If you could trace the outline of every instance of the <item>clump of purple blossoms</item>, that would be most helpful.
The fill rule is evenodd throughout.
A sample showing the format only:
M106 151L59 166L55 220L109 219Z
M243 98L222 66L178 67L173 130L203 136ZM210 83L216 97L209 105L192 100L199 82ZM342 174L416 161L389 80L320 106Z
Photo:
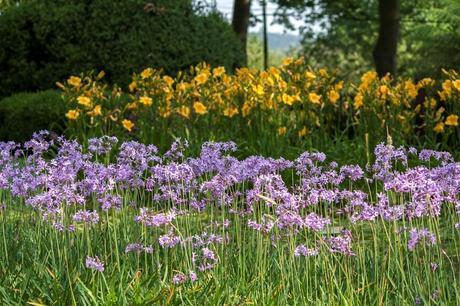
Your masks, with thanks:
M351 231L347 230L342 230L341 234L337 236L333 237L330 238L326 240L326 244L327 244L331 253L339 253L345 255L352 256L356 255L351 249L352 236Z
M172 248L181 242L181 241L180 237L176 235L172 232L167 233L169 234L161 235L158 240L161 247L166 248Z
M194 252L192 255L192 260L194 264L198 266L198 270L202 272L213 269L218 262L218 260L217 256L214 251L210 250L208 247L204 247L198 253Z
M84 223L93 225L98 223L99 221L99 215L97 212L97 211L82 210L75 213L72 218L74 222L84 222Z
M99 155L103 155L109 153L112 149L118 142L118 138L111 136L103 136L99 138L90 138L88 141L88 151Z
M426 229L424 228L420 229L412 228L410 231L410 238L408 242L408 249L412 251L416 248L419 243L424 242L424 244L429 246L437 244L436 243L436 239L435 235L431 233Z
M294 256L298 257L303 256L315 256L319 254L319 249L317 248L307 248L304 244L297 246L294 251Z
M96 256L97 257L93 257L87 256L86 259L85 266L90 269L96 270L100 272L103 272L104 270L104 263L100 261L100 259Z
M169 224L173 221L175 217L175 213L174 212L166 213L156 213L146 208L141 208L140 211L140 215L136 216L135 219L136 222L144 224L145 226L154 227L158 227L160 226Z

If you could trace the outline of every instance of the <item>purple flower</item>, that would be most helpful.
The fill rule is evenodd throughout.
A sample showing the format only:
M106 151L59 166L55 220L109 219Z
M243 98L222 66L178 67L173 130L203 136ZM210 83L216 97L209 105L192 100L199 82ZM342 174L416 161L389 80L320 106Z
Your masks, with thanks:
M101 155L109 153L112 149L112 147L118 143L118 139L115 137L107 136L103 136L99 138L90 138L88 141L89 145L88 147L88 151L89 151L96 154Z
M427 245L432 245L436 244L436 237L426 229L424 228L420 229L412 228L410 231L410 238L408 242L408 249L412 251L420 242L424 242L426 246Z
M158 240L161 247L166 248L172 248L177 245L181 241L180 237L175 235L172 232L168 233L168 234L160 236Z
M296 257L305 256L314 256L318 255L319 251L320 250L316 248L312 249L308 248L304 245L301 245L297 246L294 252L294 254Z
M348 230L343 230L341 234L335 237L332 237L326 240L326 242L329 248L330 252L335 253L339 253L350 256L354 256L355 254L351 249L352 236L350 231Z
M87 256L85 266L90 269L96 270L100 272L103 272L104 270L104 263L102 263L98 257L93 257Z
M73 215L72 219L76 222L83 222L89 224L97 224L99 221L99 216L97 212L93 210L94 211L84 210L80 210Z
M135 219L136 222L144 224L145 226L154 227L158 227L164 225L170 224L174 219L175 217L175 213L173 212L167 213L159 213L157 214L153 212L146 208L141 208L140 211L140 215L136 216Z
M184 273L180 272L175 274L174 274L172 278L172 283L176 285L182 284L187 280L187 276Z

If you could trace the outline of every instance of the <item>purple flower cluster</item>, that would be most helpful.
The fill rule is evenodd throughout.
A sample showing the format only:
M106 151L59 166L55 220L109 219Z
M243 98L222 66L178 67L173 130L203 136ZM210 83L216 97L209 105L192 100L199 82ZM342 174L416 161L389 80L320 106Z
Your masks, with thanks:
M13 197L20 198L56 230L72 232L78 222L96 226L100 221L99 213L103 212L109 216L125 211L135 214L134 222L158 233L153 239L162 248L172 248L176 246L191 246L195 268L202 272L213 269L219 261L215 246L229 244L233 240L226 228L241 223L247 230L260 232L270 237L274 245L287 236L299 240L309 235L323 238L319 242L331 252L354 256L351 231L329 234L333 218L347 219L353 223L366 222L408 220L440 216L445 205L452 206L460 214L460 166L449 153L425 150L419 153L414 149L397 148L389 144L379 144L375 150L375 161L364 169L357 165L340 166L335 162L328 162L326 155L320 152L305 152L293 161L255 156L239 159L231 155L237 148L234 142L204 143L198 157L186 158L187 141L177 140L165 154L161 155L155 146L132 141L119 144L115 137L90 138L87 152L75 141L53 136L42 130L22 146L13 142L0 143L0 188ZM181 218L210 211L222 213L222 218L209 220L206 227L188 237L179 237ZM425 229L411 229L408 250L413 250L422 242L430 245L436 243L435 236ZM125 252L152 253L154 246L132 243L126 246ZM298 245L294 252L294 256L315 256L320 249ZM88 257L85 264L89 268L103 271L105 265L97 258ZM177 284L197 278L179 272L172 280ZM283 173L291 171L296 180L291 184L285 183ZM226 217L238 215L242 222L231 222ZM376 194L367 192L370 185L375 186Z
M436 237L426 229L425 228L421 229L412 228L410 231L410 238L408 242L408 249L412 251L413 250L421 243L422 243L429 246L436 244Z
M87 256L86 259L85 266L90 269L96 270L100 272L103 272L105 268L104 267L104 263L100 261L100 259L96 256L97 257L93 257Z

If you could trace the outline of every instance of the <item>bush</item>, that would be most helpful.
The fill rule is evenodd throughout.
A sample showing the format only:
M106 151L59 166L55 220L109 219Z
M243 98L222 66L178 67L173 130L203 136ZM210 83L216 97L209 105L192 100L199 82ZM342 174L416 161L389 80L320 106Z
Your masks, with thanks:
M242 64L245 56L240 43L228 24L217 14L198 11L187 0L159 1L150 4L140 0L96 0L92 1L62 0L54 1L43 0L27 2L7 9L0 15L0 70L2 74L0 81L0 96L5 96L14 92L53 88L56 81L61 81L69 75L92 70L105 70L109 81L125 86L132 73L146 67L163 68L169 74L174 74L179 71L204 60L214 66L222 65L229 69Z
M62 134L65 128L65 114L66 106L58 91L51 90L35 93L20 93L4 99L0 101L0 140L3 141L11 140L24 142L29 139L34 132L45 129Z

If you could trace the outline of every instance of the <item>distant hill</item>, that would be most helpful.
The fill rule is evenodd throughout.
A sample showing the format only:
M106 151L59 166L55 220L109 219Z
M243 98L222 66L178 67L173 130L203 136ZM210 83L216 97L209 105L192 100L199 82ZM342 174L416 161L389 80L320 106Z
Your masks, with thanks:
M285 51L291 48L294 48L300 46L300 40L301 40L300 36L296 35L289 34L273 33L268 33L268 45L269 49L274 50L274 49L283 50ZM259 38L260 39L262 39L263 35L261 31L259 32L252 32L248 34L251 36L255 36Z

